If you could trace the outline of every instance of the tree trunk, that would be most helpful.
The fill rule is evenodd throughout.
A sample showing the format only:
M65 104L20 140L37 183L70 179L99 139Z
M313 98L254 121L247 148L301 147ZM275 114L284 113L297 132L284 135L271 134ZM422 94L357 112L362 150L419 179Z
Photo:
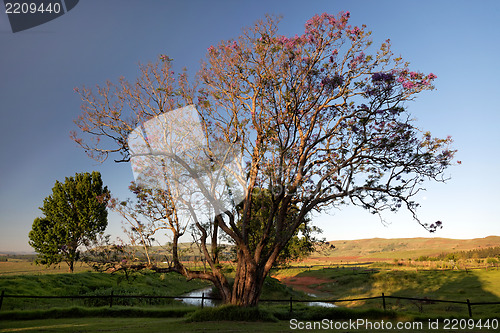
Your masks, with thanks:
M180 261L178 255L178 242L180 235L176 232L174 231L173 235L172 250L172 261L174 265L177 269L182 269L182 264L181 266Z
M248 258L244 258L243 254L239 254L238 262L231 298L230 303L234 305L245 306L257 306L261 294L265 276L264 270L260 268Z
M69 272L72 273L73 273L74 269L74 261L69 261L68 264L69 268Z

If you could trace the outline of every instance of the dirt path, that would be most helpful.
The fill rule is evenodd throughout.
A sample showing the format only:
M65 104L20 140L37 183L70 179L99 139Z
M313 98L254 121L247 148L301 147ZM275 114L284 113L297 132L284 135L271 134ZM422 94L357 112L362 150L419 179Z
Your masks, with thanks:
M314 277L301 276L287 277L279 277L275 277L286 285L291 287L297 290L303 291L303 292L316 294L320 291L309 286L313 285L331 282L331 280L318 278Z

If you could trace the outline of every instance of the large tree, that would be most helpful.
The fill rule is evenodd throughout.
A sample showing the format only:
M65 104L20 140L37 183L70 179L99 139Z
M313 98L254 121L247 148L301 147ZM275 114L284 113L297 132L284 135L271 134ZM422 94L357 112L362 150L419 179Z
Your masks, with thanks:
M74 271L74 263L80 258L80 247L92 243L100 233L103 233L107 225L107 202L109 198L109 191L103 184L100 173L95 171L91 173L78 173L73 177L66 177L64 184L57 180L52 190L52 194L44 199L41 209L45 217L35 219L29 235L29 243L38 254L37 263L44 264L50 266L64 261L68 264L70 273Z
M92 158L103 161L112 153L122 154L119 161L128 161L132 158L127 136L138 126L180 107L195 104L202 123L210 161L222 169L225 164L218 149L225 145L237 159L241 173L232 176L243 190L242 210L222 208L193 166L172 153L161 161L169 159L193 178L199 191L219 214L208 223L202 224L193 210L191 220L200 232L203 252L210 269L205 271L191 271L177 260L169 269L191 278L203 278L212 281L219 289L226 302L242 305L257 305L265 277L309 213L348 204L360 206L377 215L386 209L396 211L403 206L411 212L418 223L432 232L441 225L441 221L430 224L419 221L416 214L417 203L411 199L422 189L423 180L443 181L443 172L451 162L455 151L450 149L451 138L435 138L430 133L419 130L407 110L407 104L423 91L433 89L432 82L437 76L409 70L409 64L392 54L389 39L373 51L367 28L348 25L349 12L335 16L327 14L317 15L307 21L304 34L291 37L278 34L278 19L269 16L247 29L237 38L210 47L198 76L199 82L190 86L185 71L176 77L172 70L172 59L162 55L157 62L141 66L141 75L134 84L121 79L117 85L110 82L94 91L85 87L77 89L83 100L83 113L76 122L82 132L90 135L92 141L84 140L76 133L71 134ZM221 232L232 240L237 250L237 266L233 285L229 283L217 261L218 236ZM254 199L255 189L270 189L266 214L262 214ZM260 237L253 236L256 217L259 221Z

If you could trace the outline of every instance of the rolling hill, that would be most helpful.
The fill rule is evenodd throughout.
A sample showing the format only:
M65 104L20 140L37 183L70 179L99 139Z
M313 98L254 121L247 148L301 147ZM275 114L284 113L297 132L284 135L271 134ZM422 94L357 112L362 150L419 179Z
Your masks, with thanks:
M337 240L328 242L328 248L317 251L310 256L313 257L332 257L332 259L339 259L343 258L350 259L415 259L421 256L435 256L440 254L461 251L466 251L481 248L500 246L500 236L490 236L485 238L467 239L427 238L402 238L388 239L380 238L353 240Z

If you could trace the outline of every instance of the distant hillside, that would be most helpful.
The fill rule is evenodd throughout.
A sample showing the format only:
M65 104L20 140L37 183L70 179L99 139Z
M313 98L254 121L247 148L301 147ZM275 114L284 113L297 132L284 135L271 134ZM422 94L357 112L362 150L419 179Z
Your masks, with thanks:
M500 236L488 236L490 237L463 240L459 239L437 238L396 238L392 239L378 238L354 240L338 240L330 241L311 254L309 258L323 258L328 257L334 260L357 260L410 259L414 260L422 256L437 256L444 253L448 253L500 246ZM202 257L200 251L194 244L188 243L181 243L179 253L181 256L182 260L198 260ZM36 257L36 253L24 253L2 252L0 256L15 259L27 259L32 260ZM150 254L161 262L165 257L170 257L165 248L155 246L150 249ZM232 245L226 245L221 254L222 260L230 260L234 254L231 250Z
M421 256L436 256L442 253L447 253L461 251L466 251L481 248L500 246L500 236L490 236L488 237L464 240L460 239L434 238L403 238L389 239L379 238L355 240L337 240L328 242L329 246L312 254L311 257L327 257L353 259L366 259L370 258L375 259L415 259Z

